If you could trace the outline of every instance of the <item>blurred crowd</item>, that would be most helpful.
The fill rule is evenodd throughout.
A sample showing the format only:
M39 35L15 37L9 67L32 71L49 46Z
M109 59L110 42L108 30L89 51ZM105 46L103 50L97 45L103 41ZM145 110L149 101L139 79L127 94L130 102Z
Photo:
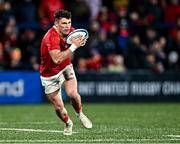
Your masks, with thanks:
M75 68L80 74L88 71L111 72L125 72L126 70L139 69L149 70L157 73L161 73L168 70L180 70L180 7L179 0L91 0L24 0L0 0L0 70L33 70L37 71L39 68L39 50L42 37L45 33L53 24L53 13L58 9L65 9L72 12L72 25L76 28L84 28L88 30L90 36L86 45L75 52L73 58Z

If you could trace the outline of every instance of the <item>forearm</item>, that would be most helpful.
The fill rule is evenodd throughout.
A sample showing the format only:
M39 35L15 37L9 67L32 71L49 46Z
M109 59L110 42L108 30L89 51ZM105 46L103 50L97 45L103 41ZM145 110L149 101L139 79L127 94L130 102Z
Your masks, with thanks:
M71 57L72 53L77 49L77 46L73 44L68 48L68 49L64 51L56 50L52 50L49 52L52 58L54 63L58 64L62 62L69 57Z
M66 59L72 56L72 51L71 53L70 49L66 49L68 50L63 51L58 54L57 61L56 63L58 64L62 62Z

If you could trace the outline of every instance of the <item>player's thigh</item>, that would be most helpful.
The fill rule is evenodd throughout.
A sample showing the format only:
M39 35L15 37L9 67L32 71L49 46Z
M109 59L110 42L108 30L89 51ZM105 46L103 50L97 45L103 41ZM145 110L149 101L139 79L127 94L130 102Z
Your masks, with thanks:
M77 93L77 80L75 76L74 78L68 79L70 80L65 80L64 83L64 87L68 96L72 95L73 93Z
M68 65L63 71L63 74L65 79L64 84L63 82L67 95L69 96L73 93L77 92L77 80L75 74L74 69L72 64Z

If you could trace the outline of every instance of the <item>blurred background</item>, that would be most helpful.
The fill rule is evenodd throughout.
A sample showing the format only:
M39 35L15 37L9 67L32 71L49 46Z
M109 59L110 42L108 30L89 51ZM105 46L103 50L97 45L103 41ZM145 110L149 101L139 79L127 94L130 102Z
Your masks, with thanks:
M38 103L47 102L41 84L39 77L39 55L40 43L43 36L53 24L53 17L54 11L61 9L65 9L72 12L72 25L76 28L84 28L88 30L90 36L87 43L83 48L79 49L74 53L73 62L79 83L79 91L82 96L83 101L88 102L134 102L138 101L158 102L164 101L168 102L172 101L176 102L180 100L180 7L179 0L92 0L5 0L0 0L0 103L4 104L9 103ZM66 102L68 99L63 90L63 98Z

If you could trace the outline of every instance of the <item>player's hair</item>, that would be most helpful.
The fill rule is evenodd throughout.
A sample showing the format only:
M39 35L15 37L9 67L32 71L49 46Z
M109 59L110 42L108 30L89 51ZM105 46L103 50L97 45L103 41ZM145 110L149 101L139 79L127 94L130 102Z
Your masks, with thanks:
M57 10L54 15L55 20L59 20L61 18L65 18L70 19L71 17L71 12L70 12L66 10Z

